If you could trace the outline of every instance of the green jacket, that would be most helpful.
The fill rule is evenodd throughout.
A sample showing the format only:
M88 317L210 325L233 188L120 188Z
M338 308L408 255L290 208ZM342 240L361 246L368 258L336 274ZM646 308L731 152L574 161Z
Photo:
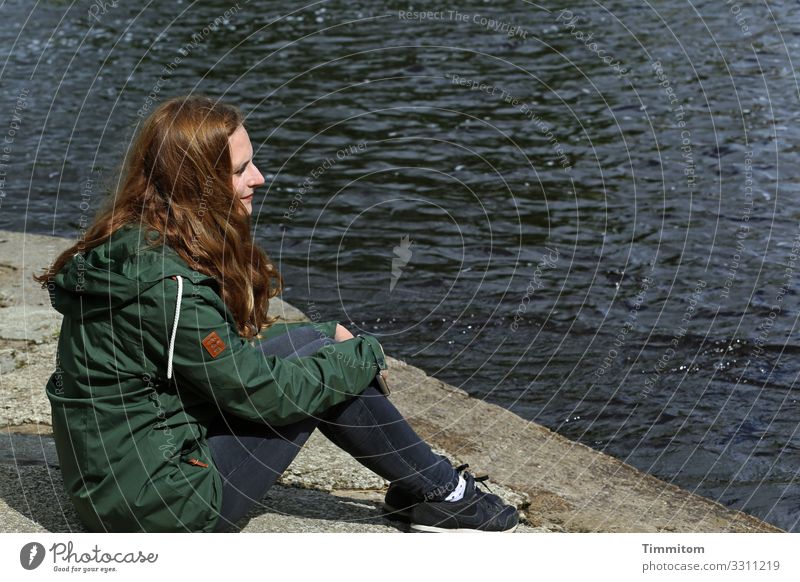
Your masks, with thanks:
M85 526L92 531L212 531L222 503L222 485L206 441L207 428L220 411L253 421L275 425L289 424L318 413L363 391L386 364L379 341L369 335L325 346L314 355L289 360L263 354L254 342L239 337L234 319L218 294L217 280L194 271L167 245L150 248L142 227L126 226L114 233L108 242L73 258L57 273L50 295L52 306L64 315L59 341L56 369L47 383L56 447L67 492ZM290 325L313 325L321 333L333 338L336 321L317 324L277 324L267 330L267 339L286 331Z

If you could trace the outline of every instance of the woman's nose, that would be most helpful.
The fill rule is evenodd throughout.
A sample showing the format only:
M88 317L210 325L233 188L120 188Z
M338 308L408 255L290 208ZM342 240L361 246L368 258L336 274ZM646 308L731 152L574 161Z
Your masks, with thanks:
M251 179L251 186L253 187L261 185L265 183L265 179L261 173L257 168L254 168L254 174Z

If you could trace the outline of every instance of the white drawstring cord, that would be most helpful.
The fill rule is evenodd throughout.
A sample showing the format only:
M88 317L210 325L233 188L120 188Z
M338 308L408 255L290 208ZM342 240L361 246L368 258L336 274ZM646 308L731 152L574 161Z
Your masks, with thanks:
M173 357L174 345L180 313L183 283L181 275L176 275L178 285L176 305L174 320L168 353L167 374L167 379L171 379L172 375Z

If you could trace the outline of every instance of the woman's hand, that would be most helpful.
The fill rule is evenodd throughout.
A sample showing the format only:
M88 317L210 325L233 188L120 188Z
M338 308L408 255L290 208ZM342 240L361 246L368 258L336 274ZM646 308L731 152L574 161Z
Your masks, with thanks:
M341 342L345 341L354 337L352 333L348 331L345 327L338 323L335 331L335 335L334 340L337 342Z
M334 339L336 342L340 342L348 340L354 338L353 334L340 324L337 324L335 331L335 335ZM379 372L383 378L388 381L388 370L383 370Z

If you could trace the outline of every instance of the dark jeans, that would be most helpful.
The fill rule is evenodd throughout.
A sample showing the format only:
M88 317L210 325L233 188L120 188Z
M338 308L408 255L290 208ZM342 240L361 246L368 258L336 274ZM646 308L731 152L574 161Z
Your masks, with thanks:
M390 401L378 391L373 384L363 392L327 410L323 414L288 425L276 427L222 415L209 429L208 440L213 460L223 479L223 501L220 516L214 531L227 531L248 512L265 494L296 456L316 427L330 440L376 474L400 486L421 499L427 495L432 499L445 497L439 493L452 491L459 478L448 459L432 452L430 448L412 429ZM334 340L310 327L300 327L262 343L259 347L266 353L286 358L310 355Z

